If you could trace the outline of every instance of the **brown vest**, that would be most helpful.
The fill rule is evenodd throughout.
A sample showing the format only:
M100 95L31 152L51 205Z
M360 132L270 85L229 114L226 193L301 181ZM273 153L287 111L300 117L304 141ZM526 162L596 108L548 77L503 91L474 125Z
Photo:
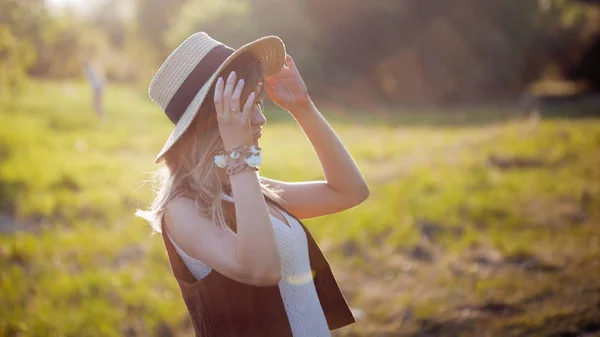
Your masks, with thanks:
M293 337L278 285L261 287L244 284L230 279L213 269L206 277L196 280L183 261L166 235L166 231L162 227L162 236L167 252L171 269L179 285L196 337L232 337L236 336L277 337ZM307 228L299 221L307 236L310 263L314 277L313 281L330 330L336 329L354 323L355 319L335 279L328 262ZM228 214L236 214L231 212L234 206L223 204L229 210ZM231 228L236 231L235 225Z

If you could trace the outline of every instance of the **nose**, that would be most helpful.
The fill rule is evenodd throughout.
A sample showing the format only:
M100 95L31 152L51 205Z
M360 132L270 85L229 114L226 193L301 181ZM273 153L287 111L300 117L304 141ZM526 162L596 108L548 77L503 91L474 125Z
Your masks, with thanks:
M252 113L250 117L250 121L253 126L261 126L265 124L266 122L266 118L263 113L262 108L263 107L256 104L255 104L253 108Z

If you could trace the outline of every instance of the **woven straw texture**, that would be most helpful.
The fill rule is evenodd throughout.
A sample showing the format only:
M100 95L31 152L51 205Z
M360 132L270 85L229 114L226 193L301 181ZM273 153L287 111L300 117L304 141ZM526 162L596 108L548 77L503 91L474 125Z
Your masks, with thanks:
M203 32L199 32L189 37L169 55L157 72L150 84L149 93L150 99L164 111L178 89L198 63L214 48L223 44ZM157 156L154 162L156 164L163 160L165 154L184 133L191 124L199 108L206 97L207 93L221 71L238 56L244 52L249 52L255 55L261 62L266 76L279 72L285 63L285 47L281 39L275 36L267 36L249 43L239 48L222 63L198 92L181 117L162 149Z

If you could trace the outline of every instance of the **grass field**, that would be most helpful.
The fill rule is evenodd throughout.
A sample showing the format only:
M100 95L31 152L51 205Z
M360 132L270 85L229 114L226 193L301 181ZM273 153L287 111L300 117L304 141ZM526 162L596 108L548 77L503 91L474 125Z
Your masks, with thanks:
M507 111L471 111L460 114L402 112L392 115L343 113L329 107L323 111L353 155L372 188L370 200L351 210L306 222L324 250L351 306L357 310L358 323L334 332L335 336L590 336L600 329L600 119L536 119L508 118ZM150 227L132 215L138 207L145 208L151 199L149 180L154 168L152 161L172 127L143 91L112 86L106 96L107 118L100 122L91 110L89 90L79 83L34 83L19 97L0 99L0 335L5 336L192 336L184 305L169 267L161 236L150 236ZM284 112L270 108L261 145L265 154L261 175L284 180L322 179L318 161L300 130Z

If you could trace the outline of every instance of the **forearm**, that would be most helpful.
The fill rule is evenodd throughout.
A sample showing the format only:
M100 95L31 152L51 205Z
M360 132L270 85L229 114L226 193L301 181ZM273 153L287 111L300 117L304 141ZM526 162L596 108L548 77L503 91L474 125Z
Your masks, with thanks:
M235 204L237 224L237 248L236 252L239 263L252 274L258 277L280 275L281 271L281 264L275 236L266 204L256 173L252 171L244 171L230 177L233 195L235 199Z
M326 120L318 110L315 105L311 103L307 106L292 113L298 123L306 135L318 156L327 184L336 192L362 199L369 193L367 184L350 154L335 132Z

